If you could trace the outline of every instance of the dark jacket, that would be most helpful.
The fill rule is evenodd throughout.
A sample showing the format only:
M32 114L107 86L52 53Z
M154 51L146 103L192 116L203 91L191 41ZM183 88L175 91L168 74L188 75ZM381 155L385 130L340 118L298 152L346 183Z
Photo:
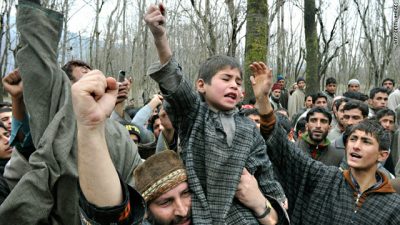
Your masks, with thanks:
M345 171L343 172L336 167L326 165L307 156L292 143L288 141L283 130L276 125L272 135L264 135L264 119L266 118L261 117L261 131L265 139L268 147L268 154L273 164L279 168L280 173L278 176L284 177L281 183L288 198L289 206L288 212L291 220L291 224L317 225L334 224L348 225L352 224L365 225L375 225L379 224L392 225L396 225L400 224L400 197L391 186L386 176L379 172L378 173L382 180L378 187L370 191L366 191L362 195L358 196L353 184L349 178L349 173Z
M324 143L318 145L312 144L308 137L308 134L304 134L301 139L298 140L295 144L295 146L303 150L304 153L310 157L323 163L326 165L331 166L335 166L339 167L341 162L345 156L345 152L341 149L337 149L333 147L330 143L328 139L325 140Z

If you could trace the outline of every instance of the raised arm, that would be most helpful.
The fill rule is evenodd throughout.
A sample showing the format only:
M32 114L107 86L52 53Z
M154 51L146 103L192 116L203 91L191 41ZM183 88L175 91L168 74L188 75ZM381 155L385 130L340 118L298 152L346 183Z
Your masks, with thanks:
M29 156L35 149L33 146L31 136L29 124L29 119L28 115L26 111L25 104L23 100L23 83L18 68L7 75L2 79L3 86L6 91L10 94L12 102L12 127L10 139L10 146L16 146L18 150L22 153L27 160L29 160Z
M87 200L93 204L100 207L119 205L122 201L122 190L118 175L110 157L107 146L105 136L105 120L112 111L114 107L118 90L116 81L112 78L105 78L103 74L99 71L95 70L88 73L72 86L72 95L74 112L77 120L78 134L77 133L78 149L78 163L79 183L82 191Z
M268 68L262 63L257 63L253 69L252 67L253 76L251 80L256 98L260 109L261 123L260 131L266 142L268 156L278 172L278 176L287 196L289 201L289 205L294 205L300 193L311 192L320 185L320 177L333 176L340 172L337 168L325 166L320 162L314 160L306 156L301 150L296 148L287 138L286 132L276 124L275 125L270 123L271 115L270 104L268 100L266 100L272 83L272 74ZM274 126L272 133L267 133L265 132L271 128L267 126Z
M165 8L162 3L158 5L152 5L148 8L147 12L144 17L147 24L153 35L155 44L156 46L161 65L162 65L169 61L172 56L172 52L169 45L166 32L165 25L166 20L165 17Z
M158 6L152 5L149 7L145 16L145 20L153 35L159 58L160 63L153 64L148 71L149 74L159 85L164 98L170 105L166 110L173 124L181 131L185 134L189 129L196 115L197 109L200 104L200 98L192 85L187 82L183 77L182 68L173 56L168 41L165 26L166 21L165 14L165 8L163 4L159 4Z

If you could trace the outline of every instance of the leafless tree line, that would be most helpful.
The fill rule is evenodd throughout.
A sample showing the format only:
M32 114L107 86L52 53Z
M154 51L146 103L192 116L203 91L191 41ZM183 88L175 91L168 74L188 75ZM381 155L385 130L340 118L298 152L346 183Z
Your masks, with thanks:
M398 46L394 42L394 14L393 1L381 0L341 0L337 1L315 0L315 19L318 45L316 62L306 62L307 51L305 41L304 0L268 0L268 35L265 41L268 49L264 54L274 73L285 75L290 84L299 76L315 76L319 82L317 88L322 91L326 77L333 76L343 85L349 78L357 78L361 80L366 91L372 86L377 86L384 77L392 77L399 81L398 76L400 55ZM71 59L81 59L111 76L116 75L119 70L125 70L133 80L132 96L139 104L157 91L157 87L146 74L147 67L156 59L155 52L150 34L144 23L142 18L147 6L156 1L140 0L86 0L82 1L68 0L43 0L43 4L50 8L64 12L64 32L60 44L60 65ZM166 0L169 36L175 57L179 59L186 74L194 81L199 64L211 55L224 54L234 56L244 63L245 55L247 0L242 0ZM12 13L16 0L1 0L0 9L0 74L3 76L13 68L18 37L15 31L15 24ZM87 30L71 32L75 26L69 21L76 16L80 7L90 8L93 13L81 20L89 24ZM306 74L306 66L311 63L318 68L316 74ZM340 91L344 90L343 86L339 85Z

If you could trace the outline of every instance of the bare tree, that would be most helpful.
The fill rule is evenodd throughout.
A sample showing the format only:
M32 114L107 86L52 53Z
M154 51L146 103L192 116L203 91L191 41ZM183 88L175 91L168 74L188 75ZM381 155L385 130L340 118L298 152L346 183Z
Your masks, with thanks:
M364 7L360 4L359 0L353 0L354 4L355 3L358 15L361 20L363 31L364 37L366 41L366 46L362 46L361 49L368 61L368 72L372 78L374 83L372 84L377 87L385 74L387 65L390 63L392 55L393 45L393 33L386 17L385 8L386 0L377 0L375 3L377 4L375 9L373 10L376 14L376 18L372 24L369 17L369 13L371 5L370 0L368 0ZM371 33L375 31L377 33Z
M318 52L318 41L316 21L315 17L316 13L315 0L304 0L304 21L306 45L306 63L307 61L306 70L306 75L307 85L306 92L307 94L314 93L319 91L318 66L319 65Z
M247 21L246 30L245 63L244 65L245 71L244 81L248 81L250 76L249 65L254 61L262 61L266 62L268 51L267 53L268 39L269 36L268 31L268 0L247 0ZM245 99L249 99L255 96L254 95L250 82L245 82L245 90L246 92Z

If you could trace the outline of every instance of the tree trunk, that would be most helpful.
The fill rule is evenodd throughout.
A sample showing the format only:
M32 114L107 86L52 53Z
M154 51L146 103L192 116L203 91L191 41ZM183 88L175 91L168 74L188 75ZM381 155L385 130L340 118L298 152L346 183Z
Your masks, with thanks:
M318 45L317 26L315 18L316 14L315 0L304 0L304 25L305 29L306 49L306 81L307 83L306 94L309 94L318 92L320 88L318 77L318 63L319 65L318 56Z
M62 50L61 65L64 65L66 60L67 45L68 39L67 41L68 27L68 20L69 6L69 2L68 0L64 0L63 8L64 20L64 25L63 30L64 28L63 37L62 46Z
M244 73L245 93L245 100L252 99L254 95L250 81L249 76L250 78L251 74L249 67L250 64L255 61L261 61L266 62L268 50L268 36L269 38L268 29L268 0L247 0L247 13L246 20L247 18L246 31L245 58L244 68L245 74Z

